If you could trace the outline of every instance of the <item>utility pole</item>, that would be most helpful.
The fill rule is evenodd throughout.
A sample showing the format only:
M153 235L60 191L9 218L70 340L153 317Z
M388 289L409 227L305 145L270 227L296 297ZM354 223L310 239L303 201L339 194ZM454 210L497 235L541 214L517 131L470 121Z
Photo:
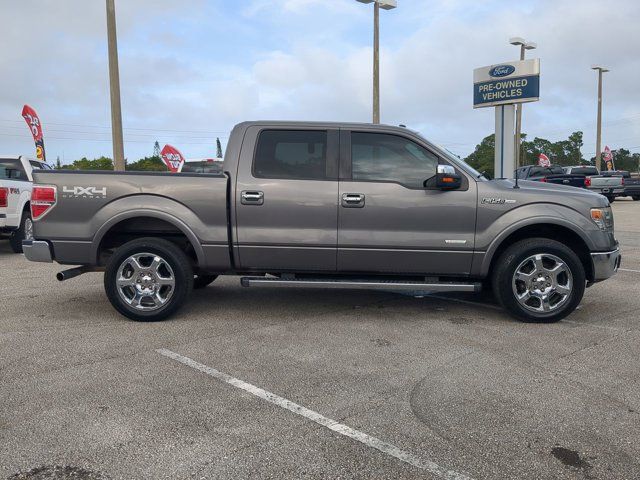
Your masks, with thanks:
M110 87L111 111L114 170L121 171L125 171L123 137L120 91L119 76L115 11L114 0L106 0L108 48Z
M516 168L521 167L521 141L522 119L522 113L523 103L516 104L516 120L515 143L515 164ZM526 50L536 49L537 44L533 42L526 42L522 37L513 37L509 39L509 43L516 46L520 46L520 60L525 61L525 54Z
M595 161L597 170L600 171L601 169L601 158L602 154L601 149L601 139L602 109L602 83L603 73L610 71L604 67L600 65L592 65L592 69L598 71L598 91L597 126L596 149L596 157Z
M365 3L374 3L374 34L373 57L373 111L372 120L374 124L380 124L380 86L379 63L379 14L380 8L387 10L393 9L397 7L397 0L357 0L358 2Z

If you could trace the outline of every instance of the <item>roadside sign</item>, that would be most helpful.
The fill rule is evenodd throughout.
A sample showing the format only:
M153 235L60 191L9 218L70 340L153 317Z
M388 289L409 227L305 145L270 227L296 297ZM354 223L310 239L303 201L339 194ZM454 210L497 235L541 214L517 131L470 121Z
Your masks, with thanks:
M544 153L540 153L538 159L538 165L542 167L549 167L551 166L551 162L549 158Z
M473 104L475 108L539 101L539 94L540 62L538 58L528 60L502 63L474 69Z

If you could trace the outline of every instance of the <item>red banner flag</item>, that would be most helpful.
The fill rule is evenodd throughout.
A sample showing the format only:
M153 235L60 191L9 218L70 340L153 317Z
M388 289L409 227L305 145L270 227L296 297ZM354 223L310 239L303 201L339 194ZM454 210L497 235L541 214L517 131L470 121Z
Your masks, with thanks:
M615 170L615 168L613 158L613 154L609 147L605 146L602 156L606 164L607 170L610 171Z
M538 165L542 167L547 167L551 166L551 162L550 160L545 154L541 153L540 152L538 159Z
M163 147L161 153L161 157L169 169L172 173L176 173L180 171L185 160L181 153L174 147L168 144Z
M28 105L24 105L22 112L22 115L26 122L32 134L36 148L36 156L38 160L46 162L46 158L43 137L42 125L36 111Z

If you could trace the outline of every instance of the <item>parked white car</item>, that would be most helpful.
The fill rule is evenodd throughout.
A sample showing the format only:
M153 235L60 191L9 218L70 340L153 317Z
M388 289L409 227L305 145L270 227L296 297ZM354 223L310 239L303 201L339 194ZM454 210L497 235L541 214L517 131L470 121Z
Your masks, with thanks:
M0 233L10 235L9 239L12 250L16 253L22 253L22 240L33 238L33 226L31 218L30 206L32 187L32 170L37 169L52 169L45 163L22 156L16 156L0 155Z

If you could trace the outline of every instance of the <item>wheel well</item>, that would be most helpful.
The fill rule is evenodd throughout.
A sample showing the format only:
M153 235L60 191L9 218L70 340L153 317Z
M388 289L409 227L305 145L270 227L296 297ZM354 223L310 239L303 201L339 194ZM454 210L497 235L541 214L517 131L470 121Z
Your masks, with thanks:
M157 237L170 241L183 250L192 261L193 267L197 266L197 256L193 246L189 239L179 228L167 221L152 217L134 217L122 221L112 226L101 239L100 244L98 248L97 259L99 265L105 265L110 257L117 248L130 241L138 238L147 237Z
M593 281L593 266L591 260L590 251L587 245L580 236L570 229L562 226L550 224L535 224L526 226L514 232L504 239L493 254L487 278L491 278L494 266L497 260L506 249L513 244L521 240L535 237L551 239L562 243L574 251L580 260L584 267L587 280Z

